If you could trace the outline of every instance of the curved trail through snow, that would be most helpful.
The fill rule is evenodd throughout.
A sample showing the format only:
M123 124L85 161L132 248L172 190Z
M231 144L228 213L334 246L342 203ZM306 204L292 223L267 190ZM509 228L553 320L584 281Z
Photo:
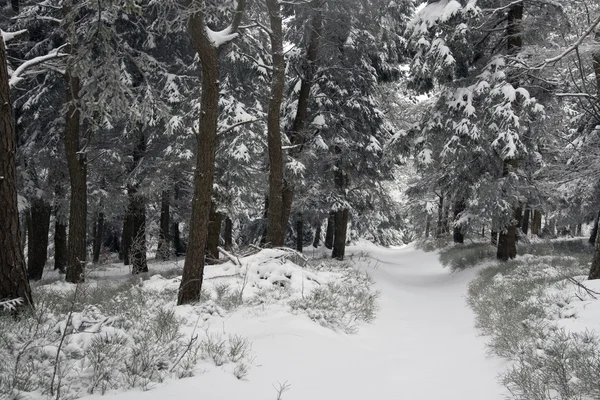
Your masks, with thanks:
M286 381L292 386L281 396L284 400L501 400L506 392L496 379L505 364L502 360L486 358L484 339L478 336L474 324L474 315L464 301L468 283L475 277L476 269L453 274L441 266L435 253L426 253L409 246L393 249L383 248L368 244L350 247L349 252L367 251L373 260L363 263L372 275L381 294L379 317L371 324L363 324L357 335L346 335L321 327L302 315L292 315L285 311L253 315L235 313L227 319L223 328L229 333L238 333L250 338L256 359L246 380L239 381L228 371L213 369L191 378L169 382L147 392L131 391L107 396L114 400L216 399L231 400L276 400L275 386Z

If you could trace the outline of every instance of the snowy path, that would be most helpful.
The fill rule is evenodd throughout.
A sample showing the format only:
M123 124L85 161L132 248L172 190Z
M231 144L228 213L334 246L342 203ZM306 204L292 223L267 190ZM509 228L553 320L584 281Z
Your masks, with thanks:
M453 274L441 267L435 254L418 251L411 246L400 249L385 249L369 245L350 249L354 251L366 250L379 264L370 271L382 293L380 299L381 309L375 322L361 327L358 335L343 335L321 327L302 316L296 316L283 312L253 315L237 313L228 318L223 327L227 333L241 333L251 340L257 358L246 381L239 381L229 373L215 369L192 378L170 382L147 392L129 392L107 397L116 400L213 399L234 400L238 399L259 400L276 399L274 384L287 381L292 387L283 396L283 400L363 400L367 399L388 400L491 400L502 399L504 391L495 378L503 365L502 360L485 358L484 339L477 336L473 323L473 314L465 303L466 288L476 271Z

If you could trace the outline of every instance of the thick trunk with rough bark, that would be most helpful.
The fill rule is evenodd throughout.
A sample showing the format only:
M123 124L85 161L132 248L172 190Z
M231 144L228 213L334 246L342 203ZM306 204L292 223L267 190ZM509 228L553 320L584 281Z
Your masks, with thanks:
M13 112L10 96L9 80L5 44L0 37L0 206L0 299L5 300L22 299L24 306L33 306L30 288L22 249L20 244L19 213L17 199L16 152L16 147Z
M38 280L42 279L44 267L47 261L48 238L52 208L50 204L41 198L36 198L31 201L31 207L29 211L30 215L28 219L28 234L29 238L27 246L28 250L27 264L28 272L28 278L31 280Z
M332 249L333 247L334 236L335 230L335 213L334 211L330 211L327 222L325 241L324 244L327 249Z
M80 85L78 78L66 73L67 87L67 99L68 103L66 119L66 128L64 137L66 157L69 171L71 194L70 201L68 247L66 281L72 283L79 283L84 281L84 276L86 257L86 234L87 212L87 162L85 153L81 151L82 147L80 143L80 109L78 105Z
M161 208L159 232L159 238L157 252L157 256L164 261L168 260L170 255L170 236L169 232L170 226L170 191L163 191L161 195Z
M346 209L335 211L335 223L334 244L332 253L332 257L339 260L343 260L345 253L348 219L349 221L349 211L350 210Z
M105 216L103 212L99 212L96 219L94 229L93 255L93 263L96 264L99 262L100 255L103 245L104 222Z
M283 187L283 157L280 116L285 84L285 62L283 50L283 40L282 19L280 13L279 0L266 0L269 16L271 31L270 37L271 41L271 51L273 67L268 113L267 130L269 161L269 194L267 232L267 242L272 246L283 246L285 241L286 224L284 220Z
M205 251L207 242L208 226L211 208L211 196L213 187L219 110L219 50L208 35L201 4L193 4L201 6L189 17L188 32L199 56L202 72L202 86L200 104L201 111L197 141L197 152L196 167L194 175L194 190L192 204L192 213L189 226L189 240L181 283L178 294L178 305L186 304L199 300L203 281ZM232 22L229 28L231 33L237 32L245 7L245 0L238 0L237 8Z
M208 234L206 252L207 260L209 263L213 263L219 260L219 250L218 252L223 215L215 210L214 203L211 207L210 217L208 229Z

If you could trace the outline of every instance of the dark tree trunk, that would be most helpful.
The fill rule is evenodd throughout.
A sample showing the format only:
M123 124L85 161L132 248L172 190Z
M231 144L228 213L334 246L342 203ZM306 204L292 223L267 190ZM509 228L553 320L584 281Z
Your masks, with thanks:
M600 240L597 239L598 229L596 229L595 247L594 254L590 271L589 275L589 279L591 280L600 279Z
M497 246L498 242L498 232L492 230L491 233L491 243L493 246Z
M16 150L15 133L12 104L10 96L9 80L7 64L6 51L3 40L0 40L0 178L0 228L0 299L7 300L21 299L24 306L33 306L30 288L22 249L20 243L19 215L17 197Z
M219 252L218 248L220 239L221 225L222 225L223 215L215 210L214 202L211 206L210 219L208 228L208 232L206 254L208 263L213 263L219 260Z
M284 246L287 221L284 221L283 186L283 158L280 116L285 84L285 62L283 50L283 38L282 21L280 13L280 6L278 0L266 0L269 15L271 31L270 37L271 41L271 51L273 67L268 113L267 127L269 162L269 200L267 228L267 241L272 247Z
M589 240L590 245L594 245L596 242L597 234L599 229L600 215L600 211L596 216Z
M169 233L170 225L170 191L163 191L161 197L161 205L160 224L159 239L157 251L157 256L164 261L168 260L170 255L170 237Z
M66 156L70 179L71 196L70 201L67 269L65 278L67 282L74 283L84 282L84 276L86 256L87 190L87 163L85 154L80 143L80 116L79 97L80 83L78 78L67 72L66 76L67 86L67 103L66 128L64 137Z
M349 211L350 210L346 209L335 211L335 225L334 244L332 253L332 257L339 260L343 260L345 253L346 242L347 228L349 217Z
M121 238L121 242L120 259L123 261L124 265L129 265L130 261L130 251L132 243L131 242L131 234L129 231L131 224L129 220L129 209L123 220L122 233Z
M529 229L529 224L531 217L531 210L528 206L525 210L523 218L521 228L525 237L528 233Z
M28 224L29 212L27 211L23 211L25 212L20 213L20 221L19 230L21 234L20 237L20 248L22 253L24 254L25 247L27 242L27 236Z
M576 229L576 235L577 237L581 237L582 235L582 224L577 224Z
M179 290L177 304L182 305L197 301L200 297L203 279L205 253L207 242L208 226L211 208L211 197L213 188L217 134L217 127L219 112L219 49L215 47L212 40L209 36L202 8L192 12L189 18L188 31L200 59L202 75L200 107L202 111L200 115L199 128L197 136L197 151L196 168L194 174L194 191L192 203L192 213L189 226L189 239L182 279ZM242 18L245 5L245 0L238 0L236 11L229 29L231 33L236 32Z
M425 236L425 238L429 238L430 234L431 224L431 216L428 214L427 213L426 219Z
M443 236L444 230L444 196L440 195L439 197L438 210L438 217L436 231L436 238L440 238Z
M541 232L542 219L542 215L540 211L538 210L534 210L532 224L532 228L531 230L533 235L540 236Z
M133 274L148 272L147 259L146 230L145 232L146 222L146 213L145 200L143 196L137 194L137 190L130 187L128 214L126 218L127 227L126 232L128 236L127 238L129 262Z
M171 224L171 237L173 245L174 252L176 257L180 257L185 254L185 250L182 242L179 227L179 223L175 222Z
M226 251L232 251L233 249L233 222L231 218L226 216L225 220L224 235L224 246Z
M466 206L463 199L459 199L455 201L454 210L454 220L453 237L454 243L464 244L464 239L463 226L456 224L459 218L461 213L466 209Z
M58 217L55 217L54 244L54 269L58 270L62 273L66 273L67 257L68 248L67 245L67 225L63 223Z
M19 13L19 8L20 10L19 4L19 0L12 0L10 1L12 10L15 13Z
M29 280L39 280L42 278L45 265L47 261L47 254L50 220L52 209L51 205L42 199L36 198L31 201L30 216L28 220L28 231L29 235L28 246L28 257L27 261L28 273Z
M299 253L303 251L303 237L304 233L303 228L303 219L301 214L299 214L296 223L296 249Z
M294 189L292 185L288 181L284 181L284 185L282 198L283 210L282 217L283 219L284 237L287 232L288 228L288 221L289 221L292 208Z
M105 216L103 212L99 212L96 219L94 232L93 255L93 264L98 264L100 255L103 245L104 221Z
M267 243L267 235L268 221L269 199L269 195L265 196L264 205L263 217L264 225L262 232L260 243L261 246L265 246Z
M320 223L316 228L315 233L314 239L312 244L314 248L318 248L320 244L321 230L322 228Z
M325 241L324 244L327 249L332 249L333 247L334 236L335 230L335 213L334 211L330 211L327 222Z

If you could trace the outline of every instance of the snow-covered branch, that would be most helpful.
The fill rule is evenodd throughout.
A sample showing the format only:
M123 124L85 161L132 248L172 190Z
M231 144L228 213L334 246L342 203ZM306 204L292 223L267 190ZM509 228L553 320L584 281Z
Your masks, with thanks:
M45 62L54 59L67 56L69 54L61 53L61 49L67 45L63 45L52 52L48 54L43 56L39 56L32 59L26 61L22 64L15 70L10 73L9 86L10 88L14 88L19 82L23 80L22 75L26 70L34 66Z
M0 30L0 35L4 41L5 43L27 32L27 30L21 30L14 32L7 32Z
M542 68L548 64L556 63L578 48L582 43L594 30L600 23L600 14L593 23L575 43L558 56L544 60L544 62L541 67Z

